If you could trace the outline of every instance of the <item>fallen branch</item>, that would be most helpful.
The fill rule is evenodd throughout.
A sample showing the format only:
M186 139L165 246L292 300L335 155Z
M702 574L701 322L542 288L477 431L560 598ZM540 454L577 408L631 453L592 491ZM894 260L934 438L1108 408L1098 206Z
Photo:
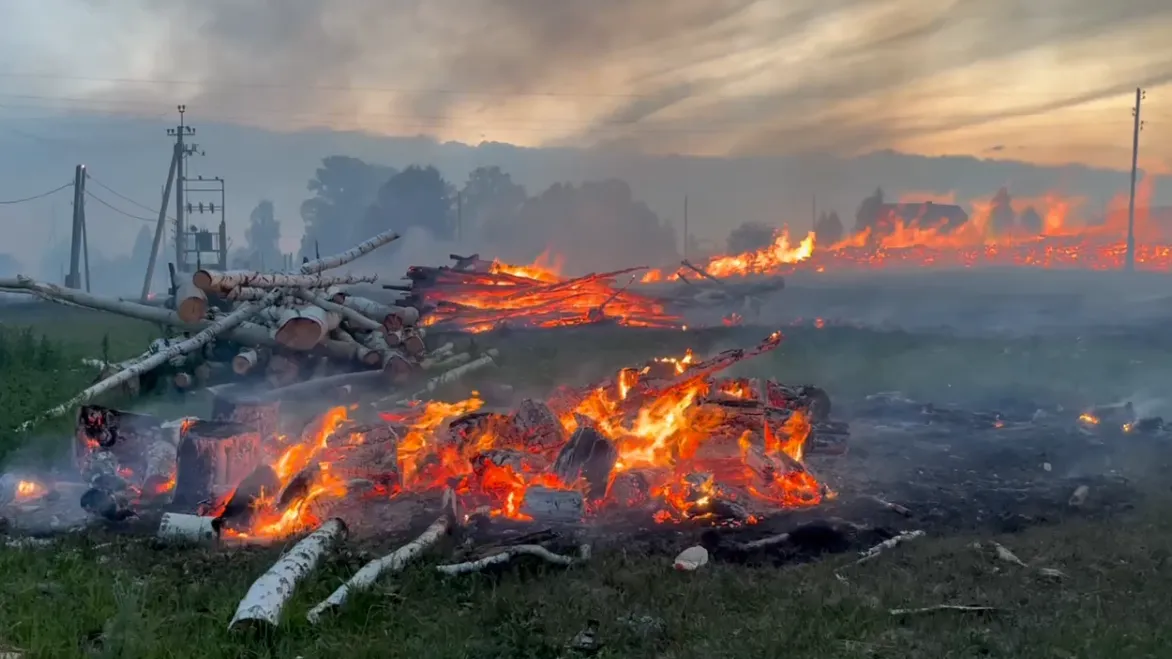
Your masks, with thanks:
M534 556L554 565L569 566L587 560L590 553L589 545L581 545L579 556L567 556L554 553L539 545L514 545L501 552L473 561L455 564L441 565L437 566L437 570L442 574L452 576L483 571L487 568L505 564L520 556Z
M999 610L995 607L971 605L937 605L928 607L903 609L893 609L889 610L889 614L893 616L897 616L945 611L977 613L982 612L991 612Z
M865 551L860 553L860 557L854 564L858 565L873 560L885 551L892 549L900 544L924 536L925 532L920 530L902 532L895 536L886 540L871 548Z
M306 616L310 624L316 624L324 614L343 605L353 592L365 590L372 586L384 572L396 573L402 571L408 563L436 544L456 522L455 517L455 495L450 489L445 492L445 513L436 520L416 539L385 556L367 563L348 581L338 588L327 598L312 608Z
M258 579L254 582L240 603L236 612L229 624L229 630L239 625L249 623L272 627L278 627L281 611L299 581L309 574L333 545L345 537L346 528L342 520L334 518L325 522L315 531L299 542Z
M412 398L417 399L434 391L440 387L458 380L470 373L496 364L493 358L499 354L497 350L489 349L482 357L442 373L429 379L421 390L416 393Z

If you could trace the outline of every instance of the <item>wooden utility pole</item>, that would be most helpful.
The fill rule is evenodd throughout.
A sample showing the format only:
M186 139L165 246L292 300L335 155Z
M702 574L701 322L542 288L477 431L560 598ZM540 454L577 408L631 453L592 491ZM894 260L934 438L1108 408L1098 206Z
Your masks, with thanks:
M463 234L462 225L463 227L462 216L462 191L457 191L456 206L456 240L458 244L462 240Z
M815 231L817 227L817 209L816 194L812 194L811 200L812 204L811 221L811 231Z
M683 241L683 255L685 260L689 258L688 250L689 248L689 228L688 205L688 198L686 194L684 198L683 215L684 232Z
M175 180L180 151L180 147L177 143L173 148L169 170L162 194L162 198L155 231L152 249L149 259L141 296L141 300L145 302L149 298L151 285L159 251L166 226L167 210L172 188Z
M86 172L85 165L80 164L75 167L72 224L70 266L65 282L67 288L81 289L81 263L83 244L85 239L83 230L84 222L84 204Z
M176 138L176 150L179 155L176 164L176 180L179 184L175 187L176 251L176 266L182 273L185 269L185 238L186 230L185 219L184 192L183 183L185 179L185 167L184 158L196 150L197 145L185 146L184 138L195 134L195 128L185 125L184 116L187 107L181 104L177 106L180 117L179 125L175 128L166 130L168 135Z
M1141 103L1146 95L1142 88L1136 88L1135 106L1132 109L1134 119L1133 134L1133 147L1130 180L1130 188L1128 212L1128 220L1125 267L1126 271L1133 271L1135 266L1135 238L1134 229L1135 197L1137 174L1139 135L1143 125L1141 118Z

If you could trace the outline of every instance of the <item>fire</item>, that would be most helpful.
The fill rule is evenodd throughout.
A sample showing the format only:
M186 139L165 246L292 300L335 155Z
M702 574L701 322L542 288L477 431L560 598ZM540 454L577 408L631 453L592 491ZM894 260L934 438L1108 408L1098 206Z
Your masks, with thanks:
M714 255L701 266L715 276L733 276L925 267L944 268L1013 267L1118 270L1125 265L1128 197L1125 192L1110 201L1101 220L1091 218L1099 214L1087 198L1051 192L1032 198L969 201L966 217L944 217L940 207L960 208L954 194L914 193L900 195L898 204L885 204L871 225L834 242L812 232L799 242L786 228L778 231L772 244L758 250L736 255ZM1167 217L1154 217L1150 211L1156 177L1147 174L1137 184L1135 208L1136 269L1172 273L1172 228ZM653 270L642 276L642 282L657 282L673 277L677 272ZM1021 221L1026 216L1034 217L1028 224Z
M431 401L380 414L393 439L381 443L370 438L377 428L354 426L343 406L330 409L297 441L282 441L269 464L261 467L218 504L216 517L243 513L248 522L220 532L243 538L283 538L320 523L324 507L350 494L347 457L376 446L387 446L397 481L393 487L376 490L381 498L454 489L466 510L485 509L492 515L517 520L531 519L527 506L531 494L567 496L584 504L587 515L612 506L650 506L649 515L661 521L694 519L753 522L757 514L749 509L805 506L819 503L828 492L802 465L804 447L813 428L803 409L779 407L766 382L715 376L718 372L743 359L772 350L781 342L776 333L751 350L729 350L702 361L690 350L680 356L653 358L640 367L623 368L602 383L581 389L562 388L548 402L528 401L510 415L487 412L479 395L455 402ZM574 437L608 456L603 471L568 472L554 466L578 450L566 442ZM245 510L236 500L251 497Z
M1079 421L1087 425L1097 425L1100 423L1100 419L1096 416L1090 413L1084 413L1079 416Z
M35 481L27 480L19 480L15 489L16 500L21 501L27 501L39 498L47 494L47 488L43 485Z
M538 256L532 264L526 265L513 265L494 260L488 271L495 274L507 274L516 277L549 283L556 283L562 280L560 273L562 262L560 257L553 256L547 251Z
M628 283L619 286L615 278L636 272L641 268L569 278L558 275L556 268L544 264L544 258L532 265L522 267L493 261L486 272L445 268L431 269L416 268L408 272L424 305L432 307L422 324L474 332L483 332L505 325L524 328L545 328L611 322L626 326L667 328L678 326L678 319L667 313L659 301L626 290Z

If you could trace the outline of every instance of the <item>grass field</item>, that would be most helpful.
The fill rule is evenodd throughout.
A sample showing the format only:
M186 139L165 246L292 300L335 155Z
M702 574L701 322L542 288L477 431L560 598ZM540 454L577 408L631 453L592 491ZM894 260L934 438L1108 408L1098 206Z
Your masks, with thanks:
M862 566L846 567L852 556L834 556L812 564L762 567L713 564L694 574L671 571L671 556L610 553L564 574L555 570L441 580L424 562L357 599L319 629L308 626L303 613L362 564L352 552L331 561L298 589L279 633L265 639L229 634L225 627L247 586L273 561L278 548L226 552L160 550L126 539L72 538L56 549L0 549L0 643L25 649L28 657L567 657L578 655L564 646L590 618L600 621L601 657L811 657L959 658L964 657L1172 657L1172 636L1165 624L1172 539L1167 484L1152 484L1131 512L1100 521L1078 520L993 538L1015 551L1031 568L1011 566L971 547L976 537L928 537ZM751 373L823 386L845 406L864 394L893 389L936 402L989 402L1012 397L1059 400L1071 405L1144 397L1157 407L1172 372L1172 339L1147 333L1028 339L970 339L846 328L786 329L787 341L778 352L742 367ZM81 356L122 358L139 353L157 329L84 312L45 307L5 320L0 333L0 449L46 460L65 445L69 420L34 430L40 449L17 451L28 439L11 431L18 423L86 386L94 373L76 365ZM706 333L573 332L487 339L500 344L502 369L486 377L540 389L569 380L589 381L625 363L694 347L703 352L757 342L763 330L737 329ZM893 617L888 609L975 603L999 608L991 614L939 613ZM1035 567L1060 568L1068 577L1056 582L1039 577Z

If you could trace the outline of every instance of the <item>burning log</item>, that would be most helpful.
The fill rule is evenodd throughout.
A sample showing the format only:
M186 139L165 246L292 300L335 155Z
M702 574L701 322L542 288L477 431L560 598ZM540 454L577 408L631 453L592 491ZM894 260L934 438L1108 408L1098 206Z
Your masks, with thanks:
M219 530L212 517L175 513L166 513L161 517L160 525L156 533L156 538L164 542L179 544L213 542L219 539L220 535Z
M553 469L555 473L563 483L573 484L584 478L588 486L586 496L593 501L605 497L610 474L618 458L617 450L612 443L594 428L582 426L575 431L556 458Z
M559 418L545 402L530 399L526 399L521 402L509 420L514 434L525 446L538 451L546 451L562 446L566 441L565 430Z
M268 465L259 465L237 485L212 522L218 534L225 528L236 530L248 530L253 514L263 498L275 496L281 487L281 481L274 469Z
M256 625L273 628L278 626L281 611L298 583L313 570L327 552L338 542L345 538L347 531L341 519L331 519L322 524L318 529L299 542L256 581L252 585L242 600L228 626L230 630L241 625Z
M327 333L336 327L337 316L331 319L330 314L320 307L314 306L303 306L299 307L287 307L281 310L274 335L275 341L290 349L300 351L309 351L326 338Z
M628 508L635 508L650 502L652 480L640 470L629 470L617 474L612 482L608 496L608 501L612 501L616 505Z
M352 593L370 588L384 572L396 573L402 571L408 563L438 543L441 538L456 524L456 502L455 495L449 488L444 495L444 513L425 530L419 537L389 554L366 564L348 581L334 591L331 595L311 609L306 616L310 624L317 624L324 614L343 605Z
M554 565L569 566L588 560L590 555L590 546L585 544L580 547L578 556L567 556L554 553L539 545L515 545L498 553L493 554L480 559L463 563L437 566L437 570L442 574L450 576L479 572L491 567L502 565L509 562L518 557L527 556L535 557Z
M119 522L137 515L131 507L131 493L127 490L109 490L95 487L88 490L81 496L80 503L82 509L91 514L115 522Z
M325 288L331 286L362 283L372 283L377 280L377 276L365 276L349 275L326 277L315 274L262 273L251 271L220 271L204 269L195 272L191 280L194 286L203 291L218 295L224 295L233 289L244 287L262 289L295 288Z
M175 310L181 320L188 323L196 323L204 318L208 309L207 297L204 291L188 281L181 282L175 293Z
M177 505L193 507L202 502L214 499L220 491L224 491L242 481L265 457L259 433L237 423L208 421L196 421L188 425L177 451L177 473L173 501Z
M562 490L539 486L530 486L525 492L520 508L520 513L538 520L552 522L580 522L585 515L585 503L582 493L575 490Z
M144 499L150 499L166 497L172 493L176 480L177 458L177 448L175 443L169 439L160 439L150 445L147 452L141 492Z

